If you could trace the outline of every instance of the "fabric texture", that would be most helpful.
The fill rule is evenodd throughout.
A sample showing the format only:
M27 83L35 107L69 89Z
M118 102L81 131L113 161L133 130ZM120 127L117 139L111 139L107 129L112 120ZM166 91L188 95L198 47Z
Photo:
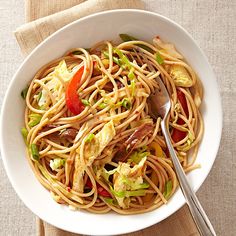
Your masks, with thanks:
M224 119L222 136L220 148L214 165L208 177L198 192L198 196L218 235L234 236L236 231L235 217L236 215L236 208L234 204L236 197L236 147L235 143L236 111L236 72L235 68L236 54L236 26L235 22L236 2L233 0L224 1L216 0L189 0L187 3L183 0L142 0L145 4L146 9L156 12L172 19L184 27L193 37L206 54L215 72L222 98L223 113ZM11 32L24 22L24 5L22 0L6 1L0 0L1 19L0 24L1 31L0 40L1 55L0 62L1 73L0 100L0 106L2 103L4 94L15 71L22 61L22 59ZM35 235L34 214L24 206L10 184L3 167L2 161L0 161L0 187L1 191L0 200L0 222L2 226L1 235L15 236L28 235ZM188 230L182 231L191 225L184 219L177 215L187 209L183 208L161 223L146 229L129 235L166 235L164 231L167 229L168 235L175 236L183 236L196 235L194 231ZM25 0L27 6L26 13L28 20L34 20L62 10L67 9L80 3L82 1L70 0ZM46 229L52 227L42 221L43 226L47 235L54 235ZM53 228L59 236L66 232Z
M145 7L141 1L133 0L111 0L113 1L105 0L89 0L70 8L48 16L43 17L22 26L17 29L15 33L17 40L23 54L26 55L32 51L37 45L50 35L59 29L68 24L80 18L91 14L97 12L114 9L127 8L135 8L139 9ZM47 5L45 2L37 1L37 7L38 11L35 11L34 5L28 4L27 12L30 12L30 8L32 8L36 15L40 18L39 12L44 16L43 8L48 13L53 11L49 11L50 7L54 9L55 1L47 1ZM35 15L27 14L33 19L35 18ZM63 1L67 2L66 6L69 6L68 0ZM60 5L62 9L62 0ZM74 4L75 0L71 2Z

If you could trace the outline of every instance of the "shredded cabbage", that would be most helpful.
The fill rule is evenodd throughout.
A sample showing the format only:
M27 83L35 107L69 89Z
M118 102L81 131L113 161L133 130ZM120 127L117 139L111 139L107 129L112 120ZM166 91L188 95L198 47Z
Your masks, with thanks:
M48 82L45 83L45 86L47 86L48 90L51 91L51 92L53 96L57 101L58 97L59 90L62 85L61 81L65 82L66 83L69 81L75 72L69 72L67 68L66 62L64 60L59 63L59 64L52 73L49 74L46 78ZM50 98L46 89L42 89L41 94L41 95L38 100L38 105L41 107L45 105Z
M127 163L119 163L119 165L116 170L116 171L113 176L113 189L111 185L110 187L111 191L114 196L115 196L118 203L120 207L125 208L129 207L128 206L130 201L129 197L134 196L143 196L145 195L145 191L144 189L149 187L149 185L143 181L142 172L143 174L144 165L146 160L145 156L140 162L133 167L129 166L131 165Z
M174 82L176 86L186 87L190 87L193 86L193 82L187 71L183 66L177 65L171 65L170 70L170 75L173 79Z
M179 59L183 59L183 56L177 52L173 44L165 43L158 37L157 37L153 39L153 44L157 47L161 49L164 49L164 51L168 52L166 53L174 57Z
M144 149L140 149L138 150L133 152L130 157L129 156L128 162L134 162L135 164L139 164L139 163L143 158L148 156L149 155L151 154Z
M139 190L129 191L115 191L111 186L110 189L114 196L118 198L126 198L134 196L143 196L145 195L145 191L143 189Z
M58 158L54 158L56 159L50 160L50 166L52 170L55 170L65 165L65 159Z
M84 157L86 162L82 165L80 161L80 157L79 155L80 151L80 147L76 150L78 154L76 155L75 164L75 169L73 179L73 189L77 191L82 191L84 186L83 185L83 180L84 170L85 170L87 166L91 166L94 160L101 154L104 149L110 142L114 137L116 133L112 119L110 122L106 123L100 131L94 136L93 137L92 142L88 142L85 144L85 148Z
M105 181L110 182L109 179L110 176L114 174L117 170L117 168L116 168L112 170L108 171L103 167L103 168L98 169L96 175L99 180L102 176L103 177Z

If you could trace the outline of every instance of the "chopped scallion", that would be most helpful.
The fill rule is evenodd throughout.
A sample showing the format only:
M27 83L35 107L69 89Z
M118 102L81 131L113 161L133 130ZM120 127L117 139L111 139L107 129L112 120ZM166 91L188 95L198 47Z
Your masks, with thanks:
M116 57L112 56L112 58L113 62L120 66L121 66L121 64L120 59L119 59ZM108 52L104 51L103 53L105 57L109 59L109 55Z
M133 68L132 67L132 65L131 65L129 60L122 52L122 51L117 48L115 48L114 51L119 57L121 61L121 64L129 69Z
M104 102L101 103L97 106L101 109L103 109L108 105Z
M65 159L58 158L54 158L56 159L50 160L50 166L52 170L55 170L65 165Z
M134 37L127 34L119 34L120 38L125 42L132 41L134 41L138 39Z
M90 106L90 102L89 101L85 99L81 99L82 103L86 106Z
M131 82L130 86L131 84L131 92L132 98L135 94L135 80L131 80L130 84Z
M128 78L131 80L133 80L135 78L134 69L133 67L129 72L128 74Z
M145 157L149 156L150 154L149 152L141 150L140 150L133 152L129 158L130 163L131 162L134 162L135 164L139 164L140 161Z
M92 133L90 133L90 135L89 133L85 139L85 143L91 142L94 138L96 136Z
M26 99L27 94L28 90L28 87L26 87L26 88L22 90L21 95L22 98L25 99Z
M21 133L24 139L25 143L27 143L28 130L24 127L21 128Z
M156 61L159 63L157 64L161 64L160 65L164 63L164 60L161 56L159 52L157 52L156 55Z
M114 204L114 199L112 198L104 198L104 201L109 204Z
M38 123L39 125L39 123L42 118L43 117L39 114L33 113L29 115L30 120L28 124L30 127L33 127L37 125Z
M73 51L72 54L75 55L79 55L83 54L82 51Z
M74 55L79 55L83 54L83 52L78 50L74 50L76 51L70 52ZM90 50L90 48L85 48L85 50L89 52Z
M131 108L131 103L129 99L125 98L123 99L121 104L124 108L129 109Z
M31 149L31 153L34 160L38 161L39 159L39 155L38 146L35 144L31 144L30 149Z
M134 37L127 34L121 34L119 35L121 39L125 42L132 41L138 41L138 39ZM141 44L137 44L138 47L139 45L139 47L144 49L149 52L153 53L153 50L149 47L145 45Z
M170 180L166 182L164 191L163 195L167 200L170 195L172 190L173 185L172 187L172 181Z
M38 94L37 99L37 101L38 103L41 98L42 96L42 91Z

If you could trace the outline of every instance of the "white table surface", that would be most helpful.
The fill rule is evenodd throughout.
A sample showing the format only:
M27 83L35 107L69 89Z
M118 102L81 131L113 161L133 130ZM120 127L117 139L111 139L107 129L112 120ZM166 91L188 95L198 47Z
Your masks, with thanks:
M153 10L166 16L174 20L190 32L199 45L205 52L216 74L222 97L224 116L223 134L220 149L215 163L212 170L203 185L198 192L198 195L215 228L218 235L223 235L232 236L236 235L236 153L236 66L236 0L203 0L197 1L191 0L187 1L181 0L157 0L146 0L147 6L149 10ZM23 59L14 37L13 32L17 27L24 23L24 0L0 0L0 47L1 51L0 64L0 107L1 107L4 94L13 75ZM3 167L1 159L0 162L0 235L7 236L35 235L35 216L27 209L16 195L10 184Z

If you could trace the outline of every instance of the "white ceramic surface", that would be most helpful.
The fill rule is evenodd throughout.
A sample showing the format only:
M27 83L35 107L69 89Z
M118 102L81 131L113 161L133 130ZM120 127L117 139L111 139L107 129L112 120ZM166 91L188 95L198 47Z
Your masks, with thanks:
M1 126L0 141L3 160L6 171L11 183L15 190L26 206L42 219L49 223L65 230L81 234L104 235L121 234L139 230L159 222L172 214L182 206L185 201L179 189L169 202L165 205L154 211L144 214L128 216L122 216L114 213L110 213L105 215L98 215L81 211L72 211L65 207L55 203L51 198L49 193L40 185L27 162L25 155L25 146L19 130L23 125L23 113L25 105L20 96L21 91L32 78L33 76L40 67L52 60L59 57L69 49L75 47L89 47L99 41L117 39L119 33L127 33L144 40L151 40L155 35L159 35L163 39L171 42L175 44L177 49L183 54L188 62L195 70L203 83L204 89L204 100L202 106L202 111L205 127L205 133L199 151L196 163L200 163L202 167L188 174L188 178L192 187L196 191L201 185L207 176L214 162L218 149L220 141L222 126L222 115L220 97L215 77L213 72L204 54L191 37L183 28L172 21L160 15L154 13L138 10L116 10L96 14L89 16L72 23L58 31L41 44L27 57L14 76L11 82L5 97L1 113Z

